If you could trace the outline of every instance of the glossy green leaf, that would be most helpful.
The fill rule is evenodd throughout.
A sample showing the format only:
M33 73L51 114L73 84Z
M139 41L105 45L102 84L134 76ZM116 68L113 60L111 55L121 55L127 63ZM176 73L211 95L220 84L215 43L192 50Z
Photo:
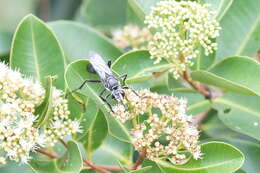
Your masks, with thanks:
M152 166L152 167L151 170L152 168L152 173L164 173L158 166L156 163L148 159L144 159L143 164L142 162L142 166L146 167L147 166Z
M203 159L197 160L191 160L187 163L185 165L179 166L175 166L166 162L159 161L157 162L162 171L166 173L201 173L203 172L218 173L222 172L229 173L233 172L239 169L242 165L244 161L244 157L242 153L236 148L229 144L220 142L209 142L204 144L203 145L202 143L201 148L203 154L204 152Z
M12 38L12 33L5 31L1 31L0 29L0 56L2 56L8 54L10 50Z
M30 164L31 168L35 171L33 172L42 173L62 173L61 171L57 170L57 169L56 165L55 160L40 160L32 159L30 162Z
M254 56L259 48L260 43L260 39L259 35L260 31L259 19L260 21L259 5L260 5L259 1L253 0L234 0L227 12L224 15L220 21L220 23L222 30L218 39L218 43L219 47L217 51L217 55L216 55L218 59L223 59L224 57L236 55L241 55Z
M149 14L150 11L152 6L153 6L158 2L161 0L148 0L150 1L146 0L128 0L128 2L130 6L135 12L140 19L144 21L145 15Z
M239 170L249 173L258 173L260 168L259 162L260 160L259 156L260 152L260 148L259 144L254 143L249 141L239 139L227 138L225 139L220 139L223 141L231 144L238 148L245 156L245 161L241 169Z
M97 117L96 117L99 111L98 112L98 108L95 103L95 102L90 99L89 98L85 104L85 111L78 113L80 114L80 118L78 118L81 123L80 125L81 127L82 132L77 134L77 137L76 137L79 141L83 140L84 141L86 137L87 133L91 126L94 122ZM105 123L107 124L106 121ZM84 106L83 104L82 106Z
M236 131L247 135L257 139L260 140L260 134L258 133L259 129L260 121L260 106L259 108L260 98L257 96L249 96L237 94L229 93L222 96L224 97L217 98L213 100L213 107L217 109L218 111L218 115L219 117L225 125L232 129Z
M44 125L49 122L50 118L51 118L52 106L52 97L53 87L52 85L54 78L50 76L47 76L46 79L45 93L45 97L44 100L40 106L36 108L36 115L38 115L36 122L38 122L34 125L37 127L40 127Z
M99 0L84 0L82 5L81 8L81 14L87 21L89 23L96 26L105 26L110 27L114 26L123 25L126 23L127 19L127 1L123 0L113 0L109 1Z
M140 169L133 171L128 172L130 173L147 173L151 171L152 166L146 166L148 167L138 168Z
M204 0L205 3L207 3L211 4L211 10L215 11L216 12L215 17L219 22L222 18L224 16L231 6L234 0Z
M259 76L258 75L260 72L260 66L258 62L250 58L244 57L230 57L223 60L219 63L212 67L209 71L210 72L200 70L192 72L191 75L192 79L200 82L219 87L232 91L245 94L254 95L260 95L260 81L258 80Z
M83 167L83 163L82 158L79 147L77 143L73 141L69 141L68 144L67 151L62 157L57 160L56 165L57 163L57 168L63 172L73 173L77 173L80 172L81 168Z
M131 144L126 142L121 141L114 137L109 135L103 143L93 154L93 162L98 164L111 165L118 165L118 161L125 165L131 165L132 161L132 159L133 149Z
M30 160L30 163L29 163L33 170L38 173L79 173L83 166L82 156L81 155L78 144L77 143L73 141L69 141L68 144L67 152L61 157L59 159L45 160L40 160L34 159Z
M93 100L96 104L98 108L100 108L103 112L107 120L109 129L109 133L114 136L121 140L126 141L130 141L130 137L126 128L117 120L110 114L110 110L108 106L100 99L99 95L101 91L102 91L104 87L99 83L86 83L86 85L78 92L88 97ZM70 90L73 90L77 88L87 79L99 79L97 75L95 74L89 73L86 69L86 68L88 64L88 60L78 60L68 65L68 66L65 73L65 77L66 83Z
M86 59L89 51L95 51L99 53L106 60L114 60L122 54L122 52L112 44L112 42L104 36L99 33L93 29L86 25L81 24L81 23L65 21L59 21L57 22L53 22L49 23L49 26L53 29L57 36L64 50L65 54L68 59L69 63L70 62L77 59Z
M172 73L169 72L168 76L167 85L169 90L174 91L187 91L194 92L194 90L186 87L185 85L184 87L184 85L180 79L178 80L175 79Z
M106 119L104 115L100 110L99 112L96 116L89 129L88 130L87 134L85 137L81 138L81 140L88 155L89 155L100 146L107 136L108 134L108 127Z
M32 15L28 15L21 21L14 35L12 44L12 48L10 58L10 63L12 68L19 68L21 72L27 75L32 76L36 79L44 83L45 76L51 75L52 76L57 75L58 77L56 81L52 84L60 89L64 88L64 76L65 60L62 49L57 41L55 36L51 30L41 20L36 17Z
M232 130L225 125L219 118L218 116L218 112L216 110L212 110L208 112L208 116L207 117L200 126L201 131L202 135L200 136L206 135L207 138L212 138L216 139L223 138L225 139L230 138L237 138L247 140L251 140L251 138L247 136Z
M34 173L34 172L30 167L30 165L24 164L20 164L16 162L11 162L10 160L7 164L0 167L0 172L3 173L17 173L15 172L24 173Z
M171 65L167 64L166 63L162 61L162 62L158 64L154 64L154 59L153 61L150 57L149 51L145 50L139 50L135 51L132 51L124 54L117 59L112 65L112 69L121 74L127 74L128 76L126 82L128 84L134 85L138 87L138 84L140 88L149 87L155 82L156 78L157 79L165 72L170 68L171 68ZM158 73L159 75L156 74Z

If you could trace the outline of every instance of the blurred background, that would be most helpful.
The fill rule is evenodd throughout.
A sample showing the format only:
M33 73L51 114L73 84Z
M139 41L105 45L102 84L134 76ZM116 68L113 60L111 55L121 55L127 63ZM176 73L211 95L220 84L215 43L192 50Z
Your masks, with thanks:
M141 24L142 22L138 19L127 5L127 0L0 0L0 55L1 59L7 59L10 48L12 35L20 20L26 15L30 13L35 15L46 22L57 20L72 20L84 23L93 26L97 28L101 31L108 36L110 32L113 28L122 26L128 22Z

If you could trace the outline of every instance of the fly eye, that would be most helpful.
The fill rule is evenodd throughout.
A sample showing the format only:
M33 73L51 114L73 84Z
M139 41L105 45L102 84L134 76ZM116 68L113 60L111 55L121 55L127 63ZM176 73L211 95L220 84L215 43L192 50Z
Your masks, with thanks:
M94 68L91 64L88 64L86 68L88 72L92 73L96 73L95 69Z

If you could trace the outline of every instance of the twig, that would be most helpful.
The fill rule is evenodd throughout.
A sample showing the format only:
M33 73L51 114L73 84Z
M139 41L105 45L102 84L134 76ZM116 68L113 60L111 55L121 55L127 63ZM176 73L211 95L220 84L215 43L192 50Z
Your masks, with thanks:
M55 153L52 153L41 148L37 148L35 151L47 156L49 156L47 157L54 159L52 158L57 158L60 156Z
M138 167L143 161L146 156L146 151L142 151L144 152L141 152L136 161L132 167L132 170L136 170Z
M96 165L87 160L84 159L83 161L85 166L91 167L92 169L97 171L101 173L110 173L110 171L108 171L104 168L99 166L100 165Z
M188 72L186 71L183 72L183 77L185 81L189 83L189 85L200 93L207 99L211 99L211 93L208 91L203 87L201 87L201 85L196 83L192 81Z
M63 144L65 148L68 148L68 144L62 139L59 139L59 141Z
M92 169L97 171L101 173L111 173L105 169L109 167L99 166L101 165L96 165L93 163L92 163L89 161L85 159L83 159L83 161L84 165L92 168ZM67 148L68 148L68 145L63 139L59 139L60 142Z
M207 112L204 112L195 116L194 120L192 122L193 125L198 127L208 115L208 112L210 111L205 111Z

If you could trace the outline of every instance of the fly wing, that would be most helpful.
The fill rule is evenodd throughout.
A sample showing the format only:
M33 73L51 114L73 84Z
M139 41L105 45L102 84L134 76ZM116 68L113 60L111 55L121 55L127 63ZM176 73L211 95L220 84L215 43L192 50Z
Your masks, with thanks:
M100 55L95 52L90 52L88 58L90 62L94 69L100 77L101 79L105 79L106 78L106 74L109 75L113 75L112 72L108 66L105 62Z

